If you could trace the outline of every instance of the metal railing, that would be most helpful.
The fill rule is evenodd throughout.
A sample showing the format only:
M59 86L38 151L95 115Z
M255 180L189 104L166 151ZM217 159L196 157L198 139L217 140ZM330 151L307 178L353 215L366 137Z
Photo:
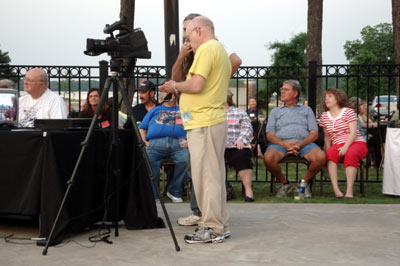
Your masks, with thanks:
M233 93L236 104L243 109L247 110L249 96L257 97L258 108L264 111L266 120L271 109L279 104L279 90L284 80L291 79L299 80L303 88L300 99L309 101L309 105L314 111L321 110L315 103L322 101L317 99L316 91L319 84L323 90L333 87L343 89L350 98L354 96L366 101L368 105L368 113L370 113L370 105L374 96L387 95L396 95L396 86L399 87L400 65L318 65L314 62L310 62L310 67L269 67L265 66L241 67L231 79L230 89ZM47 71L50 83L50 88L62 95L70 107L71 112L75 107L75 111L80 111L79 103L86 99L86 93L89 88L96 87L101 89L104 82L109 74L107 61L101 61L98 66L66 66L0 65L0 78L8 78L14 81L19 92L23 92L23 78L28 70L34 67L40 67ZM166 79L166 71L164 66L136 66L132 77L136 88L142 78L151 79L157 85ZM256 156L255 173L255 182L264 182L270 180L270 176L263 166L260 167ZM366 171L366 182L381 182L382 171L380 167L375 167L373 177ZM382 129L386 126L378 120L378 129ZM296 179L298 170L296 166Z

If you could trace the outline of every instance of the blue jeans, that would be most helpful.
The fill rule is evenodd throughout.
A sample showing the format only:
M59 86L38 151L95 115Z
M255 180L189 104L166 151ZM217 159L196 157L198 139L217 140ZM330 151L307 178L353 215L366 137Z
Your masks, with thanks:
M161 138L150 140L150 145L146 147L146 148L155 178L159 187L160 179L160 166L162 159L167 158L172 158L175 164L174 169L174 174L173 178L170 182L168 190L169 193L176 197L181 197L183 190L183 185L187 178L188 168L188 160L189 152L187 148L182 148L179 143L179 139L174 138L170 137ZM153 191L155 198L159 198L154 187L153 186Z

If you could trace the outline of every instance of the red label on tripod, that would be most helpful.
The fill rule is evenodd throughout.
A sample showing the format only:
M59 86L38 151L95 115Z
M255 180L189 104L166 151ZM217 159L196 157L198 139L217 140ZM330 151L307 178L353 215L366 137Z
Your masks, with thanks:
M110 126L110 124L108 120L101 122L101 126L102 128L106 128Z

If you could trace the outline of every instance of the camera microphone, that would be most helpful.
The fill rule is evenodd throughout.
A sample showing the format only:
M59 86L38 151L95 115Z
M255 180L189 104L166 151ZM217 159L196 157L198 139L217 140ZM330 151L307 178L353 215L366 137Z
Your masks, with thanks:
M103 32L106 34L109 34L116 30L120 30L127 26L126 25L126 17L122 16L124 17L121 17L120 21L117 21L111 24L112 25L106 24L104 30L103 28Z
M163 101L164 102L170 101L172 97L172 93L168 93L165 97Z

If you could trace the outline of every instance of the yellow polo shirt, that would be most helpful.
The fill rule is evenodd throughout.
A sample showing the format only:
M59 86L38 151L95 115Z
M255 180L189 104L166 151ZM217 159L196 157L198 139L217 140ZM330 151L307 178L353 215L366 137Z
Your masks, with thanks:
M196 51L194 61L188 73L187 81L195 74L200 75L206 79L205 85L201 92L196 94L182 93L180 97L180 109L184 127L186 130L214 125L222 122L227 119L224 110L224 104L227 98L227 92L230 80L231 70L231 64L228 56L222 44L215 40L210 40L199 47Z

